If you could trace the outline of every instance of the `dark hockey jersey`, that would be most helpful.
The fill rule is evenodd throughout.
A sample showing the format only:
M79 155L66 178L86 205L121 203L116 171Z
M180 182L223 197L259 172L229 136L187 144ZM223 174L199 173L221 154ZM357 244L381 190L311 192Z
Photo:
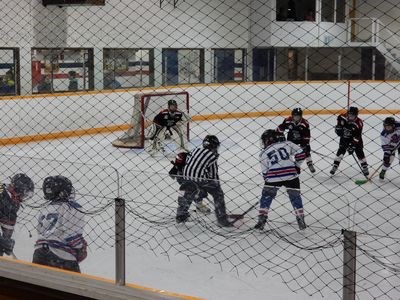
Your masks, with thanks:
M288 129L287 140L292 142L298 145L304 146L310 143L310 127L308 121L303 118L302 117L298 123L294 121L292 116L288 116L290 117L285 118L283 122L278 126L277 131L283 133Z

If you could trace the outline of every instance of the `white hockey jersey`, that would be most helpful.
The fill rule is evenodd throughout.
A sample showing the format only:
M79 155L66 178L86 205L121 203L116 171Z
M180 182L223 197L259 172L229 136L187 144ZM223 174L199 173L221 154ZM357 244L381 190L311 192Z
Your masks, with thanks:
M69 202L64 202L52 203L42 209L39 215L38 220L37 233L38 231L38 239L35 245L36 249L40 247L44 244L47 244L50 250L59 257L66 260L76 260L76 250L86 246L86 243L83 237L83 232L85 224L84 215L83 213L79 211L81 207L78 203L71 201Z
M381 140L382 150L385 152L389 152L393 151L396 147L398 147L400 140L400 122L395 121L395 130L391 133L387 132L384 128L381 133Z
M262 150L260 154L260 161L262 172L263 177L265 182L275 182L291 180L299 176L296 170L296 166L298 169L305 158L305 154L302 149L297 145L292 142L288 141L283 141L272 144Z

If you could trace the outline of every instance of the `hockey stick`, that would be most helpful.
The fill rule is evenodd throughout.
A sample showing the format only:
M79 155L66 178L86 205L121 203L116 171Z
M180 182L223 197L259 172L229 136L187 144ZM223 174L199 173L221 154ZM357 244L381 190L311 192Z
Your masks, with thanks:
M383 165L383 163L382 163L377 167L379 168L376 168L374 172L369 175L366 179L355 180L355 182L357 185L361 185L366 183L370 181L371 181L371 180L377 173L381 168Z
M318 152L314 150L312 150L310 151L322 157L327 158L332 158L328 155L326 155L322 153Z
M353 152L352 154L351 154L354 159L356 162L356 163L363 174L366 178L367 180L368 178L368 177L364 175L362 168L358 160L355 156Z
M233 219L228 223L233 224L237 221L244 218L244 216L257 206L259 203L259 201L256 202L258 203L256 203L247 210L244 212L240 214L228 213L227 212L227 216L229 219ZM212 201L207 197L204 199L207 199L214 207L214 202Z
M383 166L383 162L377 167L374 172L365 179L357 180L354 182L358 185L361 185L371 181L371 180L377 173L381 168ZM400 141L392 151L391 150L390 156L392 156L399 147L400 145Z
M233 225L235 222L241 219L243 219L246 214L247 214L257 206L259 205L259 201L258 201L254 204L244 212L242 214L236 215L231 215L234 216L230 222L229 223Z

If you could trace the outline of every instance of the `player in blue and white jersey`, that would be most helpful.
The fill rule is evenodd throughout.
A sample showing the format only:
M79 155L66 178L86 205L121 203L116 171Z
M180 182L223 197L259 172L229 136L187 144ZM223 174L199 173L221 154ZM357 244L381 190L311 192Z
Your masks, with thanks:
M400 122L396 121L393 117L386 117L383 123L383 129L381 133L381 142L383 153L384 151L382 169L378 177L382 180L385 178L386 171L391 165L394 159L396 151L397 150L400 158L400 151L399 147L400 139Z
M260 200L260 205L258 221L254 228L262 230L264 228L268 218L268 213L272 202L281 186L285 186L287 190L289 198L293 207L297 222L300 230L306 229L306 225L304 219L304 213L302 200L300 192L300 182L299 177L301 164L304 160L306 156L302 148L290 141L286 141L284 135L274 130L269 129L264 132L261 137L262 149L260 155L260 160L262 173L265 183Z
M70 180L64 176L59 175L46 177L43 184L44 198L51 202L42 209L39 215L39 223L37 227L38 237L35 246L35 250L33 256L33 263L55 267L71 271L80 272L79 263L85 259L87 255L87 244L83 236L83 231L85 224L84 215L79 204L74 200L74 189Z

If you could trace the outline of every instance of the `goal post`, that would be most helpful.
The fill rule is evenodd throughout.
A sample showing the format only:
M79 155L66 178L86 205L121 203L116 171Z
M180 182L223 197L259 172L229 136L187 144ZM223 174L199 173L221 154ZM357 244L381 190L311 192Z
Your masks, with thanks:
M187 121L184 127L187 139L189 139L189 93L185 91L181 92L177 92L143 93L134 95L133 111L130 123L129 128L121 137L112 142L112 146L123 148L144 148L146 138L150 137L154 117L162 110L167 108L167 104L169 100L175 100L178 106L178 110L182 111L187 117Z

